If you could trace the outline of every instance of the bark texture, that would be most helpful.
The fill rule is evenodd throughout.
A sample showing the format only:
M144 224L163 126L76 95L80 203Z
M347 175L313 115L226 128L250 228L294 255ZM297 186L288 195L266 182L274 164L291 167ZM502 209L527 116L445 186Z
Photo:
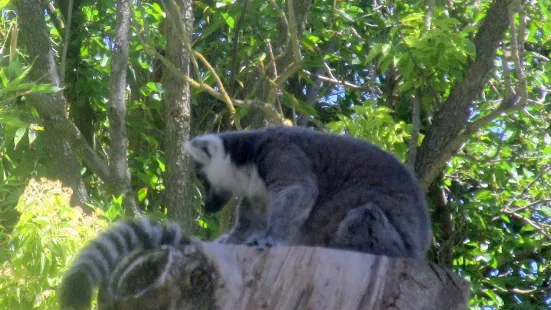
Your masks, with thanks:
M427 262L409 259L397 259L354 252L312 247L277 247L262 251L242 245L236 246L211 243L203 243L182 248L168 248L140 252L126 258L117 266L105 289L100 290L99 309L217 309L224 310L253 309L314 309L318 310L351 309L444 309L451 310L468 308L470 284L448 270Z
M191 176L191 164L189 156L183 150L183 142L190 139L190 121L191 113L189 84L185 82L178 76L174 74L170 70L166 70L165 90L165 117L166 121L165 144L165 151L166 169L164 179L166 189L164 195L169 215L172 219L181 223L187 233L191 233L190 229L193 225L193 203L192 199L193 191ZM167 59L179 69L182 74L189 75L189 68L190 56L179 36L181 33L191 42L191 31L193 27L192 0L175 0L176 7L173 6L171 1L167 3L169 7L167 19L168 26L167 37Z
M128 64L129 33L130 29L131 13L130 0L119 0L117 3L117 9L116 36L113 44L109 102L108 109L110 143L109 152L110 166L112 170L112 176L115 180L115 192L125 195L124 200L125 209L133 214L139 214L138 204L132 190L127 157L128 143L126 129L126 76Z
M80 205L84 207L83 202L87 201L87 192L80 173L80 167L77 161L76 155L58 129L60 122L67 122L67 101L61 92L49 94L33 94L29 95L29 101L39 112L44 122L45 134L49 156L56 171L56 177L61 180L64 185L73 189L73 195L71 201L71 205ZM43 6L39 1L29 0L17 0L16 4L18 8L19 25L30 59L34 60L30 76L32 80L41 83L50 83L55 86L59 86L59 77L53 52L50 42L48 31L46 26Z
M476 59L467 69L464 78L454 86L447 100L433 118L433 122L426 134L417 155L415 170L423 190L427 191L430 185L437 176L451 156L461 145L455 143L468 124L468 119L471 114L474 100L484 88L489 78L489 72L493 69L497 49L509 24L508 19L508 8L513 0L494 0L488 10L486 16L475 37L474 42L476 49Z

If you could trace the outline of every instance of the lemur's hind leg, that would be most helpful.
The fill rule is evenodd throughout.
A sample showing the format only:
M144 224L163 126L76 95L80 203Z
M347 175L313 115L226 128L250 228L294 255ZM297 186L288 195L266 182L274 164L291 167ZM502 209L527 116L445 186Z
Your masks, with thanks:
M331 242L331 247L364 252L376 255L382 255L394 257L407 257L412 256L406 247L402 237L388 219L381 209L374 204L370 203L360 207L350 210L339 225L336 233Z

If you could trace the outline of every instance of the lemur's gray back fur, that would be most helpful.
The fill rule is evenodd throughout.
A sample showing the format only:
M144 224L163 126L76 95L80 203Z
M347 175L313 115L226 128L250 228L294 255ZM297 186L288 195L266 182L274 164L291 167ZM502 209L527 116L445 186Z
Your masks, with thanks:
M423 257L428 249L432 233L430 220L424 196L410 170L394 156L367 142L354 138L317 132L302 128L279 127L263 130L230 132L199 137L187 143L186 149L198 163L199 176L206 180L209 185L206 203L207 211L218 211L231 196L243 196L247 212L238 211L238 223L230 235L223 238L238 243L243 241L235 235L243 235L243 231L249 231L251 227L239 223L263 222L258 216L265 217L265 237L278 240L282 243L338 247L392 256ZM225 184L237 182L242 179L248 189L253 184L257 185L256 190L228 189ZM263 210L260 215L249 216L250 210L256 208ZM224 182L215 180L220 175ZM252 205L249 200L257 200Z
M59 291L59 303L61 309L90 309L93 290L99 286L104 286L116 265L120 260L134 250L153 249L166 245L175 246L188 244L192 241L184 236L181 227L174 223L156 223L146 218L124 221L104 232L90 242L80 253L64 276Z

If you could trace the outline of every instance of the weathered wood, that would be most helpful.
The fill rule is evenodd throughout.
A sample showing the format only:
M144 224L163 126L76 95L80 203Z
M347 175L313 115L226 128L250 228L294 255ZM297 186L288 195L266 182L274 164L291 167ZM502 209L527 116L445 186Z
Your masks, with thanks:
M202 242L201 246L192 246L181 249L167 248L136 253L120 262L110 281L109 288L100 293L100 309L214 309L227 310L250 309L406 309L443 309L450 310L467 308L470 285L463 279L447 270L427 262L409 259L397 259L354 252L312 247L278 247L262 251L242 245L238 246Z

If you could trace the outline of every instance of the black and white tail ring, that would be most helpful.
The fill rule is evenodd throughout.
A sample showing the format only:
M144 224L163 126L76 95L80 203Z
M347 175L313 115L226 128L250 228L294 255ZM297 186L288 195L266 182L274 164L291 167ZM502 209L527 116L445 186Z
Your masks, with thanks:
M191 239L183 235L182 229L177 223L158 223L146 218L139 218L124 221L102 233L88 244L80 253L64 276L59 291L59 303L61 309L90 309L93 290L97 287L105 284L119 261L133 251L138 250L156 249L164 245L175 246L191 244Z

